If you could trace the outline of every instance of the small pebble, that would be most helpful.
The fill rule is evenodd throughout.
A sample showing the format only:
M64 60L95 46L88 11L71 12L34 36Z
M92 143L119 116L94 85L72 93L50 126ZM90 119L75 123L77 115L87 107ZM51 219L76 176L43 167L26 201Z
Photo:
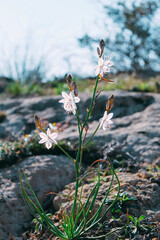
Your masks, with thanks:
M159 211L155 214L154 218L156 222L157 221L160 222L160 211Z
M137 174L140 178L145 179L150 179L152 176L153 175L145 170L141 169L137 172L139 173Z

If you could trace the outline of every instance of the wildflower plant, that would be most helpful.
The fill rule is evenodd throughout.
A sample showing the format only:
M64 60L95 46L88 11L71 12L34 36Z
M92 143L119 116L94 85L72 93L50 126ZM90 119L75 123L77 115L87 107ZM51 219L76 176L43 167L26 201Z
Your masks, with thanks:
M105 238L106 236L111 234L111 232L105 234L105 235L93 237L86 237L87 232L94 228L101 222L102 222L105 216L113 207L119 197L120 189L120 183L116 173L113 168L112 164L108 159L107 164L107 169L111 174L111 180L105 196L101 203L101 204L94 214L91 213L99 191L100 184L103 179L101 176L100 167L98 168L97 179L94 186L85 202L82 202L83 180L89 175L91 171L86 172L81 176L81 169L83 153L84 150L91 141L100 127L105 131L113 123L112 121L113 113L109 113L113 106L114 102L114 96L112 95L108 100L106 104L106 109L103 116L99 121L99 123L92 135L88 138L86 138L88 132L89 126L88 122L93 112L96 99L101 92L97 90L99 81L103 79L108 82L112 82L106 78L106 74L110 71L110 69L113 64L108 60L103 59L102 57L105 45L104 41L102 39L97 50L99 58L95 71L96 77L96 81L94 86L93 93L89 109L88 108L84 122L81 121L78 113L77 104L79 104L80 100L78 96L78 88L76 84L72 79L70 73L67 77L67 82L70 93L62 92L62 98L59 102L63 104L64 110L75 115L77 119L79 138L78 151L77 151L76 159L69 155L59 144L57 140L58 134L50 123L47 132L44 128L43 124L38 116L35 114L35 124L41 131L39 134L41 139L38 143L45 144L46 148L51 148L53 144L56 144L74 163L76 172L75 195L74 196L69 196L73 201L72 208L69 214L66 212L60 222L61 227L57 227L52 219L45 213L36 196L30 184L24 171L23 172L27 183L34 198L34 202L30 199L22 181L22 176L19 170L21 188L24 200L34 218L37 225L47 229L51 233L57 236L61 239L71 240L86 239L98 239ZM117 189L117 193L116 197L102 215L102 210L111 191ZM112 188L113 182L115 177L119 186ZM97 160L96 163L100 164L100 161L106 161L104 160ZM79 189L81 189L79 194Z

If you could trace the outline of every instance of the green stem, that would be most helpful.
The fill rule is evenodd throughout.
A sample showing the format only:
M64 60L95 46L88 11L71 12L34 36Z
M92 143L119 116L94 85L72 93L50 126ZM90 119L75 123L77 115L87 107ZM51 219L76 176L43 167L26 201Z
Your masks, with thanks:
M87 146L94 136L98 130L100 125L101 124L99 124L94 132L87 142L83 147L84 148Z
M74 159L61 147L57 142L57 145L61 150L62 151L75 163L75 159Z
M82 126L79 116L77 109L76 108L76 113L78 125L78 130L80 135L80 130L81 128L79 127L83 127Z
M93 104L95 97L96 91L98 84L99 76L97 76L96 81L96 82L93 94L92 99L89 110L84 123L83 122L83 126L81 126L81 129L79 135L79 143L78 152L76 158L75 166L76 170L76 179L75 196L74 201L71 214L72 216L75 212L76 205L77 193L78 195L79 180L79 163L82 145L82 138L83 130L88 121L92 110Z
M83 153L83 147L81 150L80 157L79 169L79 173L80 175L82 165L82 161Z
M94 99L95 101L95 96L98 84L99 76L100 75L97 75L96 82L94 90L92 99L89 110L84 123L83 125L83 129L84 128L88 121L90 116L93 105Z

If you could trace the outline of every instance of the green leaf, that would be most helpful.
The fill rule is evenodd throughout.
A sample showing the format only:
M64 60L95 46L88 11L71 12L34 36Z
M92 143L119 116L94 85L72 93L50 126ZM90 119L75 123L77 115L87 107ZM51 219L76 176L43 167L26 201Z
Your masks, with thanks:
M31 221L36 223L37 221L37 219L35 218Z
M129 219L131 219L134 224L135 220L135 219L131 216L129 214Z
M37 222L37 225L36 223L35 228L36 232L39 232L39 222Z
M140 221L144 219L146 217L143 215L139 217L139 219Z

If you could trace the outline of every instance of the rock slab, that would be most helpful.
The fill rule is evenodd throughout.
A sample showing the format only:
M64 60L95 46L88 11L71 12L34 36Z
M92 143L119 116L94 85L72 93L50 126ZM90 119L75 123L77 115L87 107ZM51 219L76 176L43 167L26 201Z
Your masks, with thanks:
M22 162L6 169L0 169L0 183L1 187L0 192L0 240L7 240L10 232L15 237L19 237L24 229L27 223L33 219L29 212L23 200L19 182L18 169L24 169L31 184L37 196L41 203L48 197L44 194L51 192L57 192L61 190L68 183L74 180L75 176L74 164L71 161L71 160L64 156L58 156L47 155L42 156L36 156L27 158Z

